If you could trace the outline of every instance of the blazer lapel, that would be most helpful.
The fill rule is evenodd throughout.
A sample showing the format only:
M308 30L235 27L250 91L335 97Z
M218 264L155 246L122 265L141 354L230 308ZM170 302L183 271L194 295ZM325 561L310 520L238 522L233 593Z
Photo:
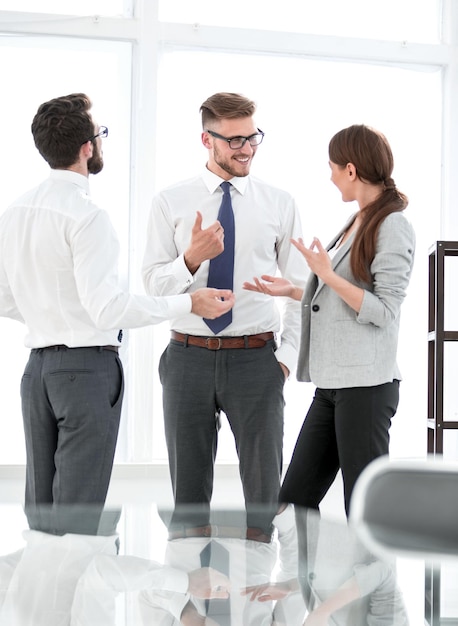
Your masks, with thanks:
M350 217L342 228L339 232L331 241L326 247L327 252L328 251L334 247L334 246L343 235L348 229L354 221L356 217L356 213ZM345 249L346 245L352 238L350 237L341 248ZM338 256L337 253L336 256ZM340 253L340 248L339 251Z
M351 250L351 246L355 233L354 231L348 238L345 243L340 246L336 252L332 260L332 267L335 268L341 261Z
M334 270L345 256L350 252L353 239L355 233L352 233L345 243L339 247L332 260L332 266ZM356 216L356 213L350 217L342 228L326 247L327 251L331 250L347 230L354 220ZM318 293L324 285L324 283L320 282L314 274L316 281L316 286L313 292L313 298Z

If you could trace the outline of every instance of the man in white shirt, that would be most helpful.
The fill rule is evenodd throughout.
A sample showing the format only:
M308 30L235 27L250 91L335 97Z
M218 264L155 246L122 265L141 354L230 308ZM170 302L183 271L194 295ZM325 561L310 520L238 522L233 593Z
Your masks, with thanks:
M211 510L211 522L218 527L218 537L192 537L168 541L165 553L165 563L170 567L192 571L205 563L213 569L226 572L231 583L230 598L222 602L218 600L212 605L191 597L185 611L189 621L176 619L175 601L180 598L179 594L172 594L159 590L157 586L146 589L139 595L143 626L153 624L157 626L177 626L181 623L192 624L207 624L212 616L219 626L231 625L258 626L302 626L306 612L306 608L298 582L298 557L296 528L293 506L289 505L273 519L275 530L273 541L268 544L244 539L237 533L245 528L244 511L233 509ZM269 585L269 589L282 590L275 602L269 599L263 589ZM195 622L190 621L194 610ZM268 583L274 577L276 582Z
M186 606L192 598L227 598L230 590L230 582L227 577L211 568L200 568L186 572L181 565L173 568L151 560L127 555L117 555L117 536L91 536L80 534L67 534L60 536L29 530L24 532L25 547L15 553L0 557L0 626L114 626L116 622L116 597L121 593L154 589L174 596L165 603L179 623L187 613Z
M94 122L90 113L91 101L85 94L71 94L42 104L33 119L32 132L36 146L51 168L50 178L13 203L0 219L0 314L23 322L28 330L25 343L32 351L21 382L21 392L27 456L25 507L31 529L56 534L72 533L96 534L110 479L117 437L123 392L123 371L118 355L121 328L134 328L189 314L219 316L234 304L230 291L204 290L188 295L160 298L133 295L120 290L117 271L119 245L107 213L92 203L89 194L88 176L102 171L103 163L101 141L109 131ZM104 530L105 534L113 534L116 523L114 518Z
M218 211L224 189L229 181L235 228L233 287L236 301L229 326L213 332L206 321L196 316L178 315L171 320L172 337L160 361L166 438L176 507L170 525L170 538L209 535L209 514L220 411L226 414L236 441L247 512L248 538L270 542L273 518L278 508L278 495L282 461L284 381L295 366L300 327L299 302L285 302L282 320L274 302L263 294L243 290L243 283L250 276L281 273L285 277L303 284L306 267L291 248L290 238L300 236L301 228L297 207L290 194L249 175L252 160L265 134L254 123L255 104L243 95L217 92L202 104L202 143L208 151L208 162L201 175L166 189L154 197L147 233L148 238L143 267L143 278L147 292L155 296L189 293L207 284L210 262L222 254L227 244L227 229L222 229ZM282 322L283 330L279 346L275 341Z

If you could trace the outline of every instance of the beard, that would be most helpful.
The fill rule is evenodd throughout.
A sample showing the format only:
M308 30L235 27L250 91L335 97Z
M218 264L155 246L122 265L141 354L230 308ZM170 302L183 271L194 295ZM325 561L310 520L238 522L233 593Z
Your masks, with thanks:
M213 157L216 164L223 170L234 177L244 177L248 175L250 171L251 161L253 155L254 157L254 151L247 164L242 164L233 158L240 155L244 157L248 156L244 154L239 154L236 152L228 158L222 155L215 145L214 147L213 152Z
M103 168L104 163L103 161L103 157L100 150L96 139L93 143L93 154L91 158L87 162L87 166L89 174L98 174Z

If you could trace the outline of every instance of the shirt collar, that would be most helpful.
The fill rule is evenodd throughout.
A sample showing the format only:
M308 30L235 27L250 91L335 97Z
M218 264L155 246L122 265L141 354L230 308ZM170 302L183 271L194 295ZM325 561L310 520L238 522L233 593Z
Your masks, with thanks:
M212 195L215 191L221 184L225 180L223 179L206 168L205 169L202 175L203 181L207 188ZM244 195L248 182L248 176L244 177L232 177L229 181L240 194Z
M84 189L84 190L89 195L89 181L87 177L83 175L73 171L69 170L63 170L51 169L50 178L54 180L59 180L72 183Z

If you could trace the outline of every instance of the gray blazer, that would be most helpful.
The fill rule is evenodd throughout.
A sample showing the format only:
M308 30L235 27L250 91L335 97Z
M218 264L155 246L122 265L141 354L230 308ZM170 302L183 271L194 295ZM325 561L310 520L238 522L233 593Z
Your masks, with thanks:
M302 322L300 351L298 359L297 378L301 381L312 381L318 388L329 389L379 385L401 377L396 361L401 305L406 294L414 261L415 235L411 225L402 213L397 212L389 215L382 223L379 230L375 256L370 268L373 279L371 284L358 283L353 276L350 267L350 253L353 235L337 250L332 262L336 274L365 289L360 313L356 313L330 288L317 279L316 274L311 274L305 287L301 305ZM330 250L353 221L353 216L326 248Z
M402 596L396 582L395 573L390 564L384 559L378 559L363 545L354 529L344 522L334 521L321 517L318 511L296 507L296 520L298 536L299 562L299 578L301 589L310 612L335 594L341 585L352 577L356 579L361 596L332 614L327 623L336 626L363 626L372 625L409 626L409 621Z

